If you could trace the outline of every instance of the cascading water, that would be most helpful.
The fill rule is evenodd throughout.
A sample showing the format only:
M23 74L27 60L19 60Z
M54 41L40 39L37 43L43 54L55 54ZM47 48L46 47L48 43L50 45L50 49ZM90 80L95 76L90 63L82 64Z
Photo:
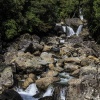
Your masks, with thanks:
M52 96L54 90L53 86L49 86L46 91L43 95L43 97L50 96Z
M69 26L67 26L67 37L69 37L75 34L74 30Z
M77 30L76 33L77 37L79 34L82 30L83 25L80 25Z
M22 88L17 88L16 91L20 94L23 99L24 100L38 100L38 98L37 98L32 97L38 93L40 92L38 90L35 83L32 84L30 84L27 88L26 90L20 89Z
M83 19L83 15L81 15L79 16L82 21L83 21L84 17Z
M66 26L62 26L64 34L65 32L66 34Z
M69 26L67 26L67 37L69 37L75 34L78 36L79 34L82 30L83 25L80 25L75 33L74 30Z

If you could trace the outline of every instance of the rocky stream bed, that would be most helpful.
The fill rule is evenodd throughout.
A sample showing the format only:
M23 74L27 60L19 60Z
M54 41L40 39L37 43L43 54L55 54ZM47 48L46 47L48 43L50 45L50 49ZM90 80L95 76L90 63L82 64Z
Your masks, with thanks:
M13 90L18 92L24 99L25 100L100 100L100 46L96 44L96 43L89 35L88 31L84 28L83 30L79 36L72 35L74 36L67 38L65 34L61 34L60 36L54 35L44 36L46 37L41 38L38 36L34 34L35 35L30 35L27 33L21 36L14 42L10 43L9 47L7 47L7 51L4 55L0 55L2 59L0 61L0 93L1 93L0 100L9 100L3 98L8 98L12 97ZM21 100L23 99L19 96L14 96L17 98L13 99L8 99L11 100ZM28 94L29 98L24 96ZM7 91L11 91L12 92L7 92ZM17 93L13 94L14 95Z

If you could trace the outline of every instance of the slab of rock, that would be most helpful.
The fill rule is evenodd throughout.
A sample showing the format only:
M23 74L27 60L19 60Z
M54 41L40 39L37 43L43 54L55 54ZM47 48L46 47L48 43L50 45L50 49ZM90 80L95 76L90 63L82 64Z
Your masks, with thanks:
M55 82L60 81L60 78L56 77L43 77L45 78L41 78L37 80L36 79L36 83L37 87L43 90L44 90L51 84Z

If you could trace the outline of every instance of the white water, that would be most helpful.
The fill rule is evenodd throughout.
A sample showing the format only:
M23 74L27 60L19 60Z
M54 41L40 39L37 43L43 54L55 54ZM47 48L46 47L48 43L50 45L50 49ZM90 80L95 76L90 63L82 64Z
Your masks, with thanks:
M67 37L69 37L75 34L74 30L69 26L67 26Z
M62 100L66 100L65 91L67 89L63 88L62 88L60 92L60 99Z
M23 99L24 100L38 100L38 98L31 97L37 94L38 93L40 92L38 90L35 83L33 83L31 84L24 90L20 88L17 88L16 91L20 94Z
M66 32L66 26L62 26L63 30L63 32Z
M43 95L43 97L48 96L52 96L54 89L52 86L49 86L46 91Z
M56 23L56 26L62 26L61 23Z
M75 34L78 36L79 34L82 30L83 25L80 25L75 33L74 30L69 26L67 26L67 37L69 37Z
M65 72L61 72L63 73L59 73L60 81L56 83L62 84L65 85L66 85L68 81L73 77L69 76L69 74Z
M83 25L80 25L77 30L76 33L77 37L79 34L82 30Z
M28 95L29 96L33 96L37 94L39 92L37 88L35 83L33 83L29 85L26 89L27 90L25 90L18 88L17 91L19 94Z
M83 21L84 17L83 19L83 15L81 15L79 16L82 21Z

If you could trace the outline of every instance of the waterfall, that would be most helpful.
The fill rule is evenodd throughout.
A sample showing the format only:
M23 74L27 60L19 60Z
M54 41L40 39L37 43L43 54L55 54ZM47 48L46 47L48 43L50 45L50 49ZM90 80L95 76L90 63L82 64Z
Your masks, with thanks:
M75 34L74 30L69 26L67 26L67 37L69 37Z
M74 30L69 26L67 26L67 37L69 37L75 34L78 36L79 34L82 30L83 25L80 25L75 33Z
M83 15L81 15L79 16L82 21L83 21L84 17L83 19Z
M66 31L66 26L62 26L64 34Z
M82 21L83 21L84 17L83 19L82 8L80 8L79 11L79 16Z
M77 37L79 34L82 30L83 25L80 25L77 30L76 33Z

